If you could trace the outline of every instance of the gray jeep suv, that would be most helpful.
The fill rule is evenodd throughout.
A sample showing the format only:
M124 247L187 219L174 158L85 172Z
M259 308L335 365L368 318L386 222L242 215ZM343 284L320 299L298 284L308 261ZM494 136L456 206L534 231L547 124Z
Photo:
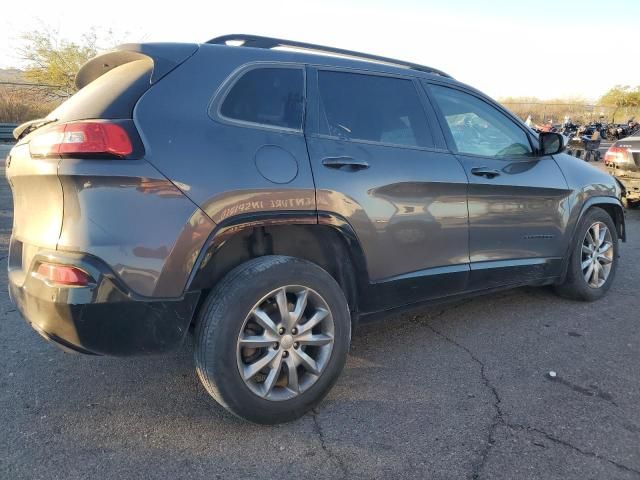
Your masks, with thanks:
M24 317L39 334L67 349L88 354L123 356L164 352L179 347L192 327L195 332L195 370L209 393L229 411L252 422L273 423L295 419L319 403L338 378L347 357L352 329L356 323L437 300L452 299L524 285L553 285L561 295L587 301L602 297L612 284L618 261L618 241L626 236L619 186L612 177L563 152L562 137L554 133L536 134L496 102L438 70L392 59L320 46L247 35L231 35L200 44L127 44L87 62L76 77L80 91L44 119L18 126L5 170L13 192L15 214L9 257L10 294Z

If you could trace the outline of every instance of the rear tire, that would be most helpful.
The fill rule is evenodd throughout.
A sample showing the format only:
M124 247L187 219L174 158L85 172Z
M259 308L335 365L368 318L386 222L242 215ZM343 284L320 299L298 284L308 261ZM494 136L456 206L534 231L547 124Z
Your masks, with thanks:
M555 286L555 290L561 297L584 301L594 301L604 296L609 289L615 277L618 263L618 237L615 225L608 213L600 208L595 207L587 211L577 228L570 255L566 277L563 283Z
M335 383L344 366L350 344L351 320L348 305L342 290L333 278L319 266L301 259L283 256L264 256L249 261L237 267L225 276L208 296L199 315L195 341L195 361L197 373L207 392L220 404L236 416L255 423L272 424L290 421L300 417L319 403Z

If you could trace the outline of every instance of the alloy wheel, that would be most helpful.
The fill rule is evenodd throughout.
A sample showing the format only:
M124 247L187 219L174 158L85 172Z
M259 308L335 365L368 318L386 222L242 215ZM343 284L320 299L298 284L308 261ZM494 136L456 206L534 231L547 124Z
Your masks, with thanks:
M595 288L600 288L608 279L614 259L614 253L612 237L608 227L603 222L596 222L589 227L586 233L582 243L581 269L585 280L590 287Z
M311 387L318 379L329 362L334 342L334 322L329 308L325 300L315 290L302 286L290 285L275 289L256 303L245 320L237 340L237 363L240 374L247 387L255 394L264 399L274 401L288 400L299 395Z

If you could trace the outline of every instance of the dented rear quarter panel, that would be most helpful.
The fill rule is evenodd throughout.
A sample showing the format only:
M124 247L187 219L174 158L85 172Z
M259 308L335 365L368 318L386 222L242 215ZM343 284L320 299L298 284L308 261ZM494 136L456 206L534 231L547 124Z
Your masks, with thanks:
M29 246L54 249L61 231L63 215L62 202L63 192L57 176L57 171L59 159L55 158L32 159L30 155L28 144L23 142L17 145L11 150L6 162L6 175L12 191L14 210L14 216L12 238Z
M62 159L57 172L64 192L64 218L57 250L88 253L104 260L133 292L139 295L153 297L178 297L182 294L194 263L214 223L169 181L145 160L86 160Z

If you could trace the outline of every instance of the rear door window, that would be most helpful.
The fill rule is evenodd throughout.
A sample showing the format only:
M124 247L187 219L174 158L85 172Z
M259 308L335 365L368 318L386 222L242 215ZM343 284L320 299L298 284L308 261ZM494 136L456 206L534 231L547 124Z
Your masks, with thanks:
M221 116L230 120L286 129L302 130L304 95L304 76L302 68L288 67L265 67L263 68L254 68L242 74L240 78L235 81L222 102L220 109Z
M433 140L428 125L426 115L420 98L412 80L392 77L336 71L319 70L318 75L319 105L319 122L318 129L320 134L350 140L358 140L412 147L433 147Z

